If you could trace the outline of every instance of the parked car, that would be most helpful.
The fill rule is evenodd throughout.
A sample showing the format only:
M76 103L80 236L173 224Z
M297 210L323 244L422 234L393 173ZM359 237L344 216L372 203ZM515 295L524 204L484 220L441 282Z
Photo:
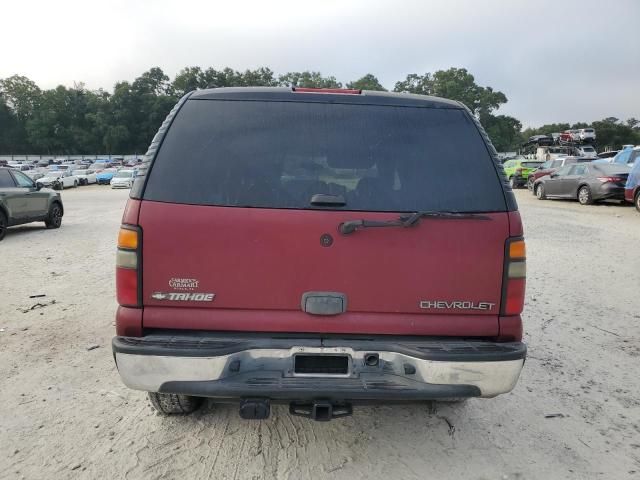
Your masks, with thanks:
M116 168L107 168L97 173L96 177L97 179L97 183L101 185L109 185L117 170Z
M531 172L527 180L527 188L534 194L533 186L535 181L543 176L548 175L567 165L578 163L590 162L592 159L581 158L583 157L568 156L545 162L537 169Z
M26 164L8 164L8 167L19 171L26 172L33 169L32 165Z
M616 156L610 159L610 163L622 165L626 165L632 167L640 156L640 146L637 147L625 148L619 152Z
M117 333L112 345L118 372L127 387L149 392L152 405L163 414L190 413L206 398L238 401L242 418L268 418L271 402L289 402L291 413L323 421L350 414L354 403L416 401L444 398L493 397L514 388L525 359L521 315L525 291L525 249L522 226L513 192L507 187L488 140L477 120L458 102L415 95L341 90L269 88L222 88L194 91L179 102L154 138L150 151L156 152L137 176L123 218L116 257ZM470 182L451 174L451 164L456 166Z
M559 139L560 143L568 143L577 142L579 137L578 136L577 130L564 130L566 131L560 133L560 135Z
M525 185L530 174L541 166L544 162L533 160L525 160L519 159L517 160L510 160L504 163L504 170L508 180L512 189L519 188Z
M112 188L131 188L133 184L135 174L134 170L128 170L122 169L115 173L113 177L110 182Z
M625 186L630 169L624 165L583 163L564 166L555 172L537 179L533 187L537 198L542 200L548 198L561 198L578 200L581 205L588 205L600 200L608 199L625 200Z
M559 144L561 134L558 132L555 132L550 134L551 138L552 137L554 145L555 144Z
M535 159L541 162L556 159L561 157L572 156L574 155L574 151L573 147L565 146L541 146L536 149Z
M44 177L39 178L36 182L37 185L41 187L50 187L56 189L62 189L70 187L76 187L80 184L78 178L69 170L54 170L46 173Z
M44 170L37 168L38 169L34 169L24 172L22 173L24 173L35 182L39 179L44 177L45 176L47 172Z
M590 145L580 145L575 147L576 152L577 156L583 157L585 158L596 159L597 157L597 153L594 147Z
M99 173L106 169L107 168L109 168L109 165L105 163L94 163L90 165L89 168L97 173Z
M637 161L632 167L627 180L625 187L625 200L635 205L636 209L640 212L640 161Z
M609 150L611 151L602 152L598 153L597 156L599 160L596 161L599 163L609 163L601 160L614 157L618 154L619 150Z
M551 145L555 142L554 141L552 137L547 135L537 135L530 137L528 143L532 144L541 145Z
M584 129L579 129L578 133L579 139L582 143L595 143L596 139L596 134L595 129L591 128L582 128Z
M80 170L74 170L73 173L78 179L80 185L86 185L93 184L97 183L97 175L95 171L88 169L82 169Z
M20 171L0 166L0 240L4 239L8 227L27 223L44 221L47 228L60 228L64 210L60 194L48 189L41 189L27 176Z

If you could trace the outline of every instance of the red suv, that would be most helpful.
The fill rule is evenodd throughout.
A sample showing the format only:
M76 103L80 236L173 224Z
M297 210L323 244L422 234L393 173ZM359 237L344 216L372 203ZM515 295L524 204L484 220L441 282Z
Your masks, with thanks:
M196 91L184 97L171 112L151 144L125 210L118 240L116 279L118 307L113 351L121 378L128 387L149 392L152 405L162 413L189 413L205 399L238 402L242 418L267 418L272 402L286 402L292 414L323 420L351 414L353 404L372 401L393 402L492 397L514 389L526 356L521 319L525 287L525 248L520 214L495 151L475 118L458 102L424 96L349 90L323 90L279 88L225 88Z

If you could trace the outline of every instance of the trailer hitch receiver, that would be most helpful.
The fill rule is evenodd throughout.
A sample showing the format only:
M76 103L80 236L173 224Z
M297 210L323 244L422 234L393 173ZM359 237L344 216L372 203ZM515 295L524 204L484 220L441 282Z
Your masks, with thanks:
M351 403L335 403L327 401L316 401L311 403L304 403L292 402L290 405L290 414L309 418L318 421L328 421L333 419L352 415L353 412Z

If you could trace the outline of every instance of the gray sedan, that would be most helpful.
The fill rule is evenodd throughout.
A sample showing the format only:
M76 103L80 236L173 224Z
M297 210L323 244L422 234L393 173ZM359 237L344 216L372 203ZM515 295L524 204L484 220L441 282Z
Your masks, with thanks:
M550 198L577 199L581 205L589 205L599 200L612 199L624 201L624 188L630 169L624 165L593 163L570 164L549 175L545 175L534 182L534 192L539 200Z

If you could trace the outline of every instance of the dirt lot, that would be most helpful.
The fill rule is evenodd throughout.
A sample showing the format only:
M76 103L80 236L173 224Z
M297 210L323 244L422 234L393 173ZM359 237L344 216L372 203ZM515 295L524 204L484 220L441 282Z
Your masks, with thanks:
M188 418L163 418L152 413L144 393L127 390L118 378L110 350L115 308L113 271L115 235L128 192L101 187L86 187L63 192L67 212L61 230L47 231L37 225L12 229L0 246L0 478L188 478L393 479L460 478L485 479L640 478L640 254L640 216L632 207L610 206L580 207L576 202L536 201L526 190L517 192L526 227L529 253L529 273L525 325L530 354L516 390L493 400L473 400L458 406L361 407L349 418L319 424L288 415L286 407L276 407L268 421L242 421L233 406L211 406Z

